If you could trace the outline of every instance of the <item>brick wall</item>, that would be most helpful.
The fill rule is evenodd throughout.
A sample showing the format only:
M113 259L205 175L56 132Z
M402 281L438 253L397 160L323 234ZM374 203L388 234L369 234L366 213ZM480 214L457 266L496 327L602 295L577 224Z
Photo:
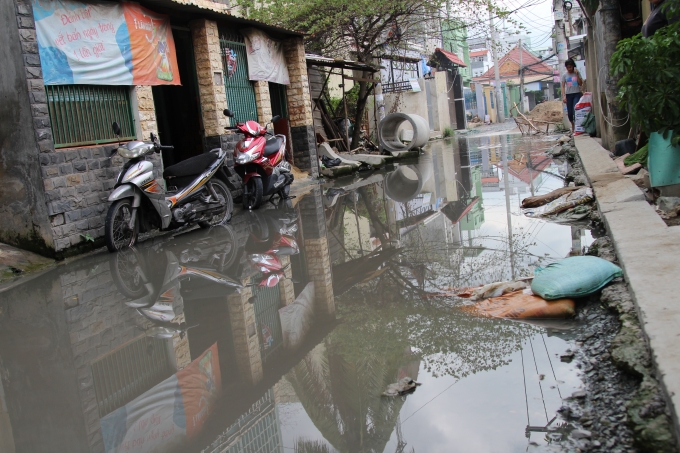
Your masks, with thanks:
M104 237L104 224L109 204L108 196L125 161L118 156L110 159L110 154L116 145L95 146L55 149L52 137L51 126L39 57L31 2L16 0L16 11L33 119L33 127L40 152L39 161L45 193L45 200L53 237L54 248L57 253L70 253L69 249L90 248L89 238L95 239ZM139 110L138 139L149 139L149 134L156 131L156 119L151 87L141 86L135 88L135 97ZM156 177L160 176L161 161L157 154L147 158L154 164Z
M260 123L266 123L273 117L269 87L269 82L265 81L256 81L253 82L257 107L257 112Z
M222 112L227 107L225 86L223 80L223 69L217 23L206 19L191 21L190 26L192 33L201 107L204 131L205 137L219 136L224 133L224 128L227 124L227 120Z
M312 101L309 89L309 83L303 38L294 37L283 40L283 47L290 78L290 83L286 89L291 131L293 154L293 164L300 169L309 172L312 177L318 177L318 163L314 125L312 110Z
M151 86L136 86L135 91L139 121L139 126L137 129L137 140L150 140L150 132L157 134L158 129L157 124L153 94Z
M326 221L320 187L314 187L311 193L304 197L298 204L300 210L304 243L305 256L307 261L307 267L310 281L314 282L315 288L315 295L316 313L331 315L335 315L335 307L332 274L332 269L327 236Z
M309 83L305 53L304 44L301 37L294 37L283 40L283 48L290 79L290 83L286 88L286 92L288 100L288 108L291 128L301 126L309 126L313 125L313 119L311 107L312 103L309 87Z

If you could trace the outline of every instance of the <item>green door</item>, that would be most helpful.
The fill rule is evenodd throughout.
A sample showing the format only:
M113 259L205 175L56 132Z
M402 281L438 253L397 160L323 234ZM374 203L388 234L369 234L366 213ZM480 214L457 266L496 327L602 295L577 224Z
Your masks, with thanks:
M254 87L248 76L248 71L246 51L246 47L243 36L237 32L230 32L220 28L220 44L223 66L227 103L228 107L234 114L234 122L244 122L248 120L258 121L257 107Z

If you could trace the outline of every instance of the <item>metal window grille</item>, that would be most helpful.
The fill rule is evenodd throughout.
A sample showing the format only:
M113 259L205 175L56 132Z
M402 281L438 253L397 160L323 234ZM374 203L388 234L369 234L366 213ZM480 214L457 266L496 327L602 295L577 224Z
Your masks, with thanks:
M281 305L279 287L278 285L272 288L266 287L256 287L257 298L254 305L256 322L261 341L261 353L263 362L266 362L269 357L283 345L283 337L281 327L281 323L278 311ZM262 277L253 277L252 283L258 282Z
M145 337L141 337L91 363L91 366L100 418L133 400L174 373L170 363L167 344L165 340Z
M130 86L66 85L49 85L45 86L55 148L93 144L99 144L113 142L118 140L112 129L112 124L115 120L120 124L122 132L121 140L130 140L135 138L135 128L131 105Z
M257 105L253 83L249 79L247 61L246 48L243 36L238 33L231 33L224 30L220 30L220 44L223 66L224 81L228 108L234 113L234 122L244 122L250 120L258 121Z
M412 91L412 86L410 81L401 81L403 82L388 83L382 84L383 93L392 93L408 91Z
M466 91L464 97L465 97L465 101L466 109L469 110L476 110L477 108L476 92Z
M282 451L282 437L272 389L269 389L257 402L252 405L248 411L240 416L238 420L225 431L208 447L202 450L202 453L278 453Z

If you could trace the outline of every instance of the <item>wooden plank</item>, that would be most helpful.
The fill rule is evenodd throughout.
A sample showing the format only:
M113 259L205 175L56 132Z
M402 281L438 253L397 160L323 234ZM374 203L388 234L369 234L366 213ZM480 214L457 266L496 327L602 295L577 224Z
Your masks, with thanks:
M625 164L624 159L631 154L627 153L614 160L623 175L626 175L637 171L643 167L640 163L636 163L630 166L626 167Z

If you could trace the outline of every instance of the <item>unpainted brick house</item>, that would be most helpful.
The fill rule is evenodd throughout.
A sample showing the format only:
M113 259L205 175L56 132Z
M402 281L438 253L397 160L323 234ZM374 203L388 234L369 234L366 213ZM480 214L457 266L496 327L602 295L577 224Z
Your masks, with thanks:
M227 107L235 111L237 120L255 119L264 124L277 114L286 119L275 124L275 131L289 136L289 158L295 166L317 177L318 167L304 47L301 34L237 17L224 3L205 0L140 0L140 5L154 12L169 15L182 86L74 85L45 85L35 27L33 7L31 0L10 0L0 4L0 75L0 241L51 256L72 254L91 245L91 240L103 237L109 195L124 161L120 157L108 158L117 143L110 128L113 120L122 123L125 140L148 140L151 132L157 133L163 145L174 145L175 150L153 158L159 178L164 167L218 147L231 151L240 137L223 131L228 122L221 112ZM256 28L281 41L290 78L290 85L249 80L244 39L239 29ZM227 77L229 53L238 59L238 68ZM240 188L240 180L235 175L234 185ZM227 164L233 166L231 155Z

